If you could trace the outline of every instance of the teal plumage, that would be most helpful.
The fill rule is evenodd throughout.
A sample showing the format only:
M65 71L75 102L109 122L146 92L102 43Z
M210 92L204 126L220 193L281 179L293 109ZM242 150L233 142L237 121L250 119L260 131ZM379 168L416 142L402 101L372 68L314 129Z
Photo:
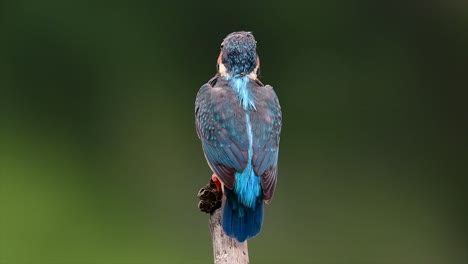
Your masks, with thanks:
M212 170L224 185L223 220L223 227L226 234L241 241L251 238L259 233L263 222L263 203L271 200L276 186L277 166L281 126L281 110L278 99L272 87L261 83L256 76L259 63L256 51L256 41L249 32L236 32L226 36L218 61L218 74L200 88L196 100L196 126L198 135L201 140L206 159Z

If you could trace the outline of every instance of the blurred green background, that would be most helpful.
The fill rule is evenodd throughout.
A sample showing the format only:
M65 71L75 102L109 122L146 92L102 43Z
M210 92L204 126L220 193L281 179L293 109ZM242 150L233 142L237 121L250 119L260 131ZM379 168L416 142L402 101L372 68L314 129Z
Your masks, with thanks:
M313 1L304 6L292 2L274 1L264 4L249 2L219 2L203 5L199 1L164 3L153 1L106 1L102 2L17 0L0 2L0 264L85 264L212 263L211 240L205 214L198 212L196 194L211 176L194 129L194 100L199 87L215 74L215 64L222 39L231 31L248 30L255 34L262 63L262 81L275 87L283 108L283 125L277 190L274 201L267 206L264 226L260 235L249 242L251 263L468 263L467 201L468 119L468 5L462 1L390 1Z

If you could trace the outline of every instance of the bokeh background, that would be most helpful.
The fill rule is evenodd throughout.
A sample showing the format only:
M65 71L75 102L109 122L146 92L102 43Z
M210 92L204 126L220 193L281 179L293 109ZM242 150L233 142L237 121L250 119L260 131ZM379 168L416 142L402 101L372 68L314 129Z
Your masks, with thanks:
M275 87L283 108L283 125L277 190L274 201L267 206L264 226L260 235L249 242L251 263L468 263L467 222L468 100L468 5L462 1L311 1L306 4L272 1L263 4L254 2L218 2L204 5L199 1L160 3L156 1L52 1L17 0L0 2L0 264L85 264L212 263L211 241L206 216L198 211L196 193L211 177L194 128L194 100L199 87L215 74L215 64L222 39L231 31L248 30L255 34L262 63L262 81Z

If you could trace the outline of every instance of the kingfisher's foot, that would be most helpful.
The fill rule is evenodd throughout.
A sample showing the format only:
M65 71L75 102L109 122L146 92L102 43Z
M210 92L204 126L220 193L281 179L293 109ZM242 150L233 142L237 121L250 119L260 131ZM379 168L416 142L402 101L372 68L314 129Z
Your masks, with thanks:
M200 200L198 204L198 208L203 212L208 213L212 213L217 209L221 207L222 194L223 193L218 191L218 188L216 183L211 179L209 183L204 187L199 190L198 195L197 195Z
M217 192L218 192L222 193L222 189L221 182L218 178L219 177L215 174L213 174L211 180L212 178L212 180L216 186L216 188Z

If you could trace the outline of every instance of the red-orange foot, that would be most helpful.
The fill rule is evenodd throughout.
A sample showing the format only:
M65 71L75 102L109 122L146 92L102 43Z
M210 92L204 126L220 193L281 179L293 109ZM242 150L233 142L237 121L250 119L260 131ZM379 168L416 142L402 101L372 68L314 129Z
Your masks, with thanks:
M212 177L213 182L216 184L216 188L217 192L223 193L222 192L222 188L221 183L219 179L216 174L213 174Z

